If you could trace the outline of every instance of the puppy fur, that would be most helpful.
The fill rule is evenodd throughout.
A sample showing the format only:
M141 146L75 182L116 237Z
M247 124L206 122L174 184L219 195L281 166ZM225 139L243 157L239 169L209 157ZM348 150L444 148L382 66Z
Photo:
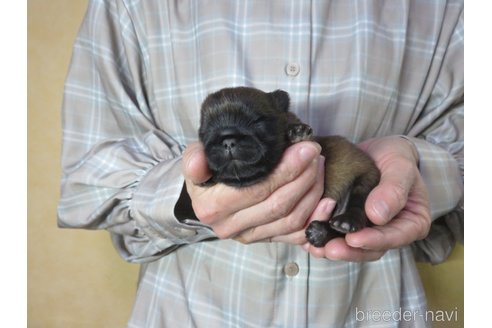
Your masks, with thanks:
M363 228L370 223L365 213L364 206L368 193L379 183L380 173L372 159L356 146L341 136L330 136L316 137L312 135L312 129L297 118L289 109L290 100L287 92L279 90L268 93L249 87L224 88L209 95L202 104L199 137L204 146L209 168L213 177L205 185L221 183L240 188L257 183L268 176L279 162L284 151L291 144L305 140L312 140L318 142L322 148L321 154L325 157L325 168L324 197L330 197L340 204L347 195L349 196L345 211L326 221L313 221L306 229L307 240L316 247L323 247L329 240Z

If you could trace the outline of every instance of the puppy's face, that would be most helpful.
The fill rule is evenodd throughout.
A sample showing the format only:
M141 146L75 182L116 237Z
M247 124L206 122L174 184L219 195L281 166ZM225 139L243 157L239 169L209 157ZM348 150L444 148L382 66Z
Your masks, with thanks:
M283 152L289 143L286 138L287 124L286 112L289 106L289 98L286 92L279 90L271 93L267 93L253 88L240 87L223 89L208 96L202 104L199 137L204 146L209 168L213 175L213 181L239 187L254 184L268 175L278 163Z

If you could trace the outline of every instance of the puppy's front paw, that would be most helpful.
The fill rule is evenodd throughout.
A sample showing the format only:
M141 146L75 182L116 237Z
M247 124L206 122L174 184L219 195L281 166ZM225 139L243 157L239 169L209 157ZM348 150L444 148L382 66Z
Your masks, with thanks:
M323 247L332 239L342 235L335 231L329 226L328 222L314 221L310 223L305 232L306 238L310 244L316 247Z
M296 143L302 141L307 141L312 140L313 134L312 128L309 125L300 123L301 124L293 124L289 126L287 134L288 134L289 141L292 143Z
M329 221L330 226L335 230L341 233L348 233L357 231L363 229L366 225L367 220L365 214L363 213L346 212L337 216L333 218Z

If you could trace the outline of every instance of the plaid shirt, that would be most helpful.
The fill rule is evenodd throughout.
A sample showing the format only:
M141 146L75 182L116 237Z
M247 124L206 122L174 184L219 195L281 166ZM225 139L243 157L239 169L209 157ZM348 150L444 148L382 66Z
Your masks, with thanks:
M109 230L118 253L127 261L143 263L135 305L129 327L425 327L425 299L410 247L388 251L379 261L365 263L348 263L313 258L298 246L275 243L242 244L228 240L216 240L212 229L196 221L175 218L174 208L183 184L180 163L184 145L197 140L200 105L207 94L227 86L252 86L268 91L282 88L291 94L291 109L319 135L340 134L355 142L378 136L403 135L415 144L420 156L419 168L429 190L432 216L435 220L429 238L411 245L420 257L436 262L444 259L462 230L463 116L463 1L420 0L410 1L279 1L195 1L92 0L78 35L66 84L63 108L63 174L58 224L63 227ZM398 311L411 311L411 320L394 319ZM378 316L377 310L390 316Z

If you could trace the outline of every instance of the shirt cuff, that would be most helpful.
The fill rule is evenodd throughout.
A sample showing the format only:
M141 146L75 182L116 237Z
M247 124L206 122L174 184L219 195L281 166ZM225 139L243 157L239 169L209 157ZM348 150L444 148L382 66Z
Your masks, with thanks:
M160 162L156 165L143 177L134 193L131 206L131 214L134 219L139 230L148 237L154 247L156 252L161 252L168 247L192 243L215 237L211 228L196 220L188 219L181 221L176 218L175 213L175 206L180 196L183 187L184 179L181 172L181 157Z
M421 139L413 137L401 136L409 141L415 146L419 157L418 167L421 175L428 189L430 209L432 219L434 220L446 214L455 209L459 205L463 195L463 180L456 159L446 150L438 146Z

